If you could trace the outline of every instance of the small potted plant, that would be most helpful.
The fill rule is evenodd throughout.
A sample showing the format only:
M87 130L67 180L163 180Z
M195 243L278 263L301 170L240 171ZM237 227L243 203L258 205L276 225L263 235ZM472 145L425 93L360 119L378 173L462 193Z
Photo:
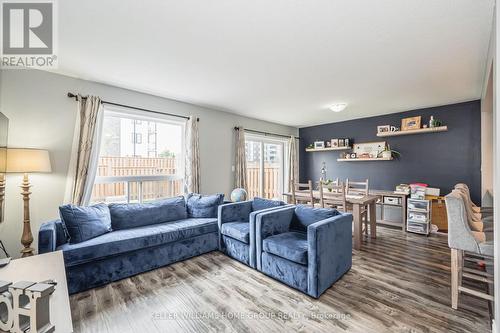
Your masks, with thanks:
M384 150L379 153L378 157L381 158L379 157L386 159L394 158L398 158L401 156L400 152L391 149L391 148L389 144L387 144Z

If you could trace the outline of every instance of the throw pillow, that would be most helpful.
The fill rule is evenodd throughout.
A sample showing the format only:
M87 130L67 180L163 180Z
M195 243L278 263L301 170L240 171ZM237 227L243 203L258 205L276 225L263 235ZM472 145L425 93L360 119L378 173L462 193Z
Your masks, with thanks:
M205 196L199 194L191 193L187 195L186 199L188 216L195 218L216 218L218 213L218 206L222 204L224 199L224 194L217 194Z
M79 243L96 237L106 233L112 231L111 224L111 220L109 208L106 204L99 204L86 207L73 205L64 205L59 207L60 216L69 235L71 244Z

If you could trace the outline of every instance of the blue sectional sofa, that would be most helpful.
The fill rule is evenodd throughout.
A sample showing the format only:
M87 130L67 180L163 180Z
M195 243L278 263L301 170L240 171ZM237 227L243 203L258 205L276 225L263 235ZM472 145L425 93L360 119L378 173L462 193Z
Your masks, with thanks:
M280 281L313 297L318 297L345 273L350 269L352 262L352 215L340 213L333 209L320 209L301 206L286 205L282 202L259 199L222 205L223 195L203 196L190 194L186 197L178 197L145 204L102 204L86 207L68 205L60 207L61 219L44 223L39 230L39 254L59 250L63 251L69 292L71 294L102 285L218 249L230 256Z
M192 196L168 199L149 204L110 204L111 231L90 239L73 243L68 237L67 223L63 223L60 219L44 223L39 230L39 254L59 250L63 251L66 269L69 293L74 293L99 286L143 272L218 249L217 207L222 203L223 196L219 195L215 202L204 203L205 197L200 197L193 203ZM77 206L65 206L66 211L73 213L77 210ZM80 230L81 234L85 235L87 230Z
M254 200L227 204L219 206L218 216L219 238L219 250L233 258L253 268L256 268L255 244L255 218L260 213L282 207L286 204L281 201L258 198L252 199Z
M340 213L334 209L315 208L298 205L264 212L256 217L256 247L257 269L269 276L274 278L313 297L317 298L352 267L352 215Z

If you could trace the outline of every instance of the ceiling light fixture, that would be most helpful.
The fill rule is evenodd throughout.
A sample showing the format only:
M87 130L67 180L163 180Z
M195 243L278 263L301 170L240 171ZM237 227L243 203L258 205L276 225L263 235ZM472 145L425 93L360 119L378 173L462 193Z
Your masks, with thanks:
M334 112L340 112L344 110L347 106L347 103L338 103L330 106L329 109Z

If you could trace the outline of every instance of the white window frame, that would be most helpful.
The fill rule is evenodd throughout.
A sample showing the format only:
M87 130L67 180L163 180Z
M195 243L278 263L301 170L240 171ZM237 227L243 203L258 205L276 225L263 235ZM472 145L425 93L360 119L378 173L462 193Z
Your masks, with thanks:
M282 155L280 163L280 167L283 171L279 186L281 191L280 196L281 198L288 189L288 166L287 168L288 163L287 159L289 146L288 139L253 133L249 133L245 132L245 141L252 141L260 143L261 158L260 159L260 173L259 196L264 198L264 181L264 144L277 144L282 145Z
M176 175L149 175L127 176L96 176L95 179L94 184L105 184L122 182L126 184L127 203L130 203L130 183L138 183L138 195L139 203L143 203L143 195L142 191L143 187L143 182L154 181L171 181L184 180L185 176L185 142L186 120L180 120L181 118L158 114L152 115L151 113L144 111L136 110L128 108L108 105L104 105L103 112L104 112L103 116L120 117L142 121L149 121L169 124L179 126L181 127L181 153L179 157L179 168L181 172ZM171 193L172 198L175 193ZM99 157L101 156L99 151Z

